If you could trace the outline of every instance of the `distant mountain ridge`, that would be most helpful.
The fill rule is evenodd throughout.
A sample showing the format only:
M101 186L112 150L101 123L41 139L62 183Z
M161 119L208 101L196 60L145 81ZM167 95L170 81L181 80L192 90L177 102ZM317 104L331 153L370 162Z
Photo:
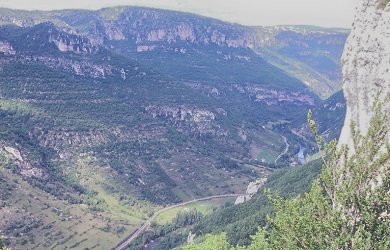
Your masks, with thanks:
M134 53L166 51L170 50L182 52L188 50L189 44L235 48L252 49L268 61L286 71L301 80L320 96L324 98L340 90L341 82L341 76L339 59L348 33L346 29L335 29L306 26L247 27L240 25L227 23L214 19L192 14L141 7L113 7L97 11L79 10L72 10L41 12L30 12L5 9L0 9L0 24L14 24L25 27L32 26L44 22L52 22L60 29L72 34L77 34L88 37L91 42L108 47L122 53ZM243 54L241 58L247 60L252 57Z

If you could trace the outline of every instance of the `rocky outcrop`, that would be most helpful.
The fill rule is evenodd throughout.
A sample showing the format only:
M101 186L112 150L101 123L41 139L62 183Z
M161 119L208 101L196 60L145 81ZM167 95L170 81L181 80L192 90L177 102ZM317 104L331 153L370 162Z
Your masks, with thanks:
M358 10L353 25L353 29L346 43L342 59L343 69L343 87L345 96L347 103L347 110L345 122L340 138L340 143L352 145L350 126L351 122L355 121L359 130L364 134L368 131L369 121L373 114L371 109L378 94L380 100L384 100L386 95L390 92L390 30L389 26L390 20L390 4L384 5L384 0L365 0L362 5ZM390 107L387 102L386 109L390 113Z
M49 38L49 42L53 42L61 52L73 52L77 54L87 54L96 53L99 51L99 47L95 44L94 44L87 39L79 36L70 35L65 33L60 33L55 35L51 35Z
M182 132L185 131L190 133L194 133L202 135L209 134L219 136L224 136L228 135L228 131L224 130L217 122L217 115L213 112L209 110L200 108L180 106L160 106L153 105L145 107L145 111L151 114L153 118L161 118L166 119L172 122L177 129ZM217 107L216 113L226 116L227 112L223 109Z
M12 161L19 170L21 175L29 177L34 177L40 179L44 179L48 177L44 170L38 167L35 167L31 166L35 163L32 163L31 159L25 158L22 157L22 154L20 150L16 148L8 146L4 146L4 152L0 146L0 153L7 153L12 156L9 158L14 160Z
M91 40L100 44L106 42L103 40L125 40L134 41L140 45L159 42L173 43L183 41L198 44L215 44L219 46L226 46L238 48L253 48L271 45L277 43L276 38L281 32L291 32L304 35L313 34L319 35L324 34L331 34L330 30L315 30L308 28L289 26L263 27L247 27L222 22L215 19L201 17L193 14L139 7L112 7L107 15L107 9L95 11L84 11L81 16L83 17L81 22L69 22L69 11L60 11L53 15L49 12L40 12L40 19L29 12L25 12L21 15L18 11L8 10L0 15L0 21L9 24L15 24L21 27L30 27L45 22L51 22L63 30L70 31L74 34L87 35ZM65 43L59 47L69 49L69 44Z
M197 123L204 122L210 122L215 121L216 117L214 113L206 109L193 108L189 108L182 106L183 107L167 106L149 106L145 108L145 110L151 113L154 118L158 116L163 116L174 119L178 119L182 121L192 121Z
M247 188L245 195L241 196L238 197L235 202L235 206L237 204L243 203L251 199L264 184L267 179L267 177L264 177L264 178L256 180L255 182L250 182Z
M63 131L60 129L55 130L42 131L37 128L31 136L38 139L39 142L42 147L49 147L57 151L59 151L66 147L73 146L81 147L84 146L100 145L108 141L109 141L108 135L101 131L92 130L88 131Z
M107 23L103 23L103 25L105 28L106 34L110 40L125 40L126 38L125 34L124 36L123 28L121 27L116 26L115 23L111 22L105 22Z
M15 158L19 161L23 162L24 161L19 150L15 148L11 147L4 146L6 147L4 147L5 151L7 151L9 153Z
M243 86L237 84L233 84L232 87L237 91L242 94L247 94L247 95L255 97L255 100L266 104L269 106L274 105L278 105L281 103L287 103L297 105L308 105L312 106L315 104L315 100L310 96L306 93L298 91L290 91L270 89L265 88L260 85L254 84L246 84L243 88Z
M152 51L157 47L155 46L137 46L137 52L143 52Z
M196 237L196 233L192 234L192 232L190 231L187 238L187 244L188 244L194 241L195 237Z
M9 54L10 55L15 55L16 53L16 52L11 45L11 44L6 41L0 41L0 53L3 53L7 55Z

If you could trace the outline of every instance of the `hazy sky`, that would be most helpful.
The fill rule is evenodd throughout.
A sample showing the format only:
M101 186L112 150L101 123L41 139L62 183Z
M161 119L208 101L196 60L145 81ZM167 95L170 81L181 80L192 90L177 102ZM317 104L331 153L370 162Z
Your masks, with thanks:
M105 7L121 5L135 5L177 10L195 13L231 22L234 22L246 25L270 25L289 24L293 25L302 24L314 25L326 27L351 27L356 6L360 4L362 0L257 0L0 0L0 7L19 9L37 10L70 9L99 9Z

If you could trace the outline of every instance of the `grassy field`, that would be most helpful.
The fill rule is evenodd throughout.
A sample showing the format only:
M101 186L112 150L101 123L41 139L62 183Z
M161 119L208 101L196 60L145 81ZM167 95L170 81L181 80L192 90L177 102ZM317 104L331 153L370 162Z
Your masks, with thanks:
M265 158L267 162L274 162L277 157L283 150L285 146L284 142L282 141L282 137L279 135L271 131L269 131L270 133L266 136L258 134L253 134L252 133L253 141L250 148L250 154L252 158L252 159L256 159L260 161L263 158ZM285 121L280 121L281 124Z
M257 154L257 159L260 160L264 158L268 162L274 162L276 159L278 155L279 154L275 154L275 152L261 151L263 152L259 152L258 156Z

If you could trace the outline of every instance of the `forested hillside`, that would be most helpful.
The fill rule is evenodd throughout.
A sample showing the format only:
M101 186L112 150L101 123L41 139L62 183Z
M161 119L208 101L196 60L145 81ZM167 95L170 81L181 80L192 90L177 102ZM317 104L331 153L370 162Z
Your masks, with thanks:
M229 204L198 220L194 221L193 226L187 227L177 226L177 230L168 231L164 233L162 238L156 248L159 249L171 249L186 243L189 232L196 235L196 239L203 239L206 234L215 234L226 233L227 241L232 245L249 245L252 241L251 236L256 233L259 227L266 226L267 222L266 217L273 214L275 210L263 191L270 188L274 194L279 194L286 198L291 198L301 194L310 190L311 182L316 179L321 170L321 161L317 160L303 166L292 168L285 168L271 173L265 185L259 190L257 195L247 202L242 204L237 205ZM160 231L152 229L153 233L147 232L137 238L127 249L143 249L143 246L160 237Z

